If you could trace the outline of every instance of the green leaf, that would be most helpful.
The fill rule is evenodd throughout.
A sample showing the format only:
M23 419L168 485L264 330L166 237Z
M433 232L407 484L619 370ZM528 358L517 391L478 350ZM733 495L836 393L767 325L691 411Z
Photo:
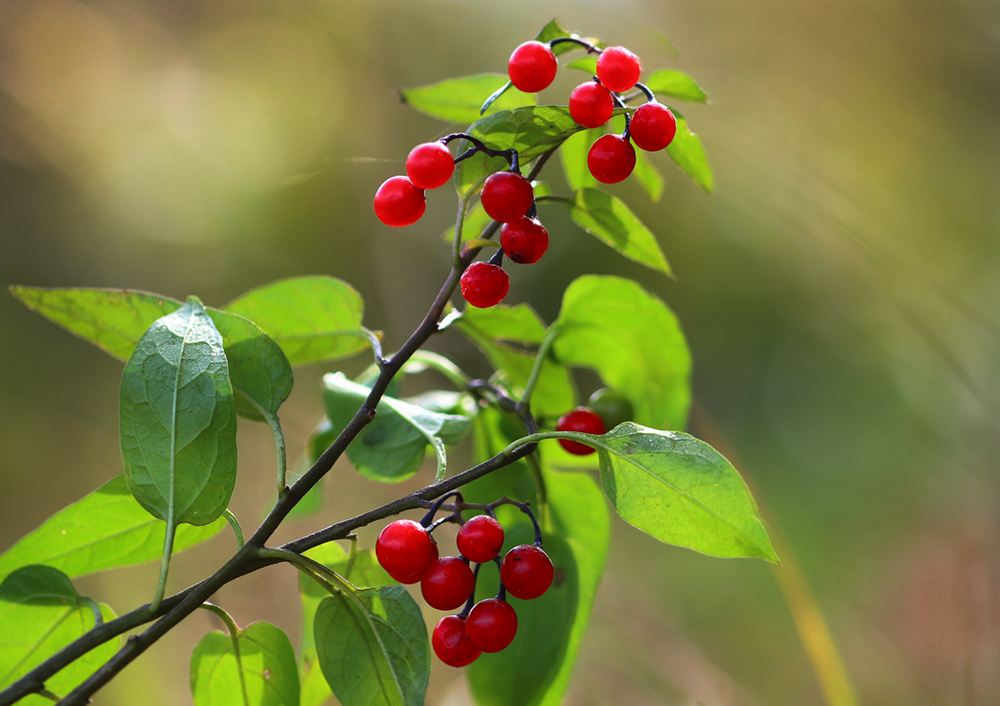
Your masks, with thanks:
M192 297L181 309L154 322L141 339L125 367L121 389L120 416L121 446L129 488L137 501L153 515L168 522L168 533L180 522L202 525L215 521L226 508L236 483L236 414L222 338L198 300Z
M740 475L724 457L707 444L686 434L652 429L628 422L593 440L599 454L601 483L607 496L625 521L663 542L690 548L705 554L722 557L756 557L777 563L778 558L763 526L755 502Z
M225 311L241 315L251 320L279 345L292 365L339 359L353 355L365 349L370 345L362 327L363 302L356 290L344 281L324 276L309 276L280 280L249 291L224 307Z
M235 636L216 631L209 632L199 642L192 653L190 667L191 689L196 706L300 706L300 689L294 650L287 635L274 625L264 622L255 622L238 631Z
M600 188L600 183L592 174L587 163L587 157L590 149L594 142L605 133L603 128L595 128L579 132L569 137L560 148L559 153L566 182L573 192L585 188Z
M95 626L95 602L79 595L66 575L51 566L32 565L18 569L6 577L0 585L0 689L5 688ZM115 654L119 640L110 640L84 655L46 681L46 688L55 694L65 696ZM40 706L53 703L39 696L29 696L17 703L32 706ZM114 620L115 615L108 606L100 605L101 620Z
M356 590L343 590L325 599L318 605L313 626L319 665L336 698L345 706L419 706L423 704L429 677L430 650L423 618L417 605L402 586L393 586Z
M649 230L628 208L620 199L605 192L594 188L584 188L575 192L571 201L567 203L573 222L627 258L665 274L670 274L670 268L655 237Z
M486 227L492 223L492 219L487 215L480 202L477 201L468 208L464 218L462 232L462 241L465 242L472 239L480 237ZM442 232L442 240L451 243L454 239L454 225ZM536 199L539 194L536 188Z
M658 203L662 196L664 185L663 178L659 171L652 163L644 150L636 150L637 156L636 164L632 175L654 203Z
M677 130L673 141L667 146L666 150L675 163L709 194L714 189L714 178L703 147L700 138L688 128L686 119L676 111L673 111L677 120Z
M72 578L114 568L139 564L159 559L162 551L165 525L162 521L152 517L137 503L128 490L124 476L119 476L77 502L58 512L0 556L0 580L18 567L34 563L41 563L60 570ZM222 518L202 527L187 525L178 528L174 547L177 552L213 537L226 526Z
M427 115L449 122L471 124L480 119L480 108L486 98L508 82L508 76L494 73L488 73L447 80L427 86L400 90L400 98L402 102ZM512 86L487 109L487 115L502 110L509 110L521 107L535 105L535 96L520 91Z
M592 76L596 75L597 61L597 56L585 56L575 60L566 65L566 68L576 69L584 72Z
M546 24L535 37L536 41L547 43L554 39L573 36L576 36L561 26L555 18ZM570 44L564 45L557 45L553 50L557 55L574 47Z
M681 72L672 70L659 70L652 73L644 83L651 91L657 94L689 102L704 103L708 101L708 97L701 87L689 76Z

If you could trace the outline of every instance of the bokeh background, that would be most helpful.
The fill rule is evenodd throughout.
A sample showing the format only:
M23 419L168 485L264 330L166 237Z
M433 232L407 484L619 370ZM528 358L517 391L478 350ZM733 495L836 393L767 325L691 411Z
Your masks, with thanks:
M554 242L540 264L513 269L511 302L529 301L551 321L566 283L586 272L635 276L677 310L694 351L695 432L726 448L753 487L790 560L779 575L759 561L713 559L663 545L617 521L609 564L566 703L796 706L828 703L792 616L808 585L848 671L859 704L957 705L1000 704L1000 570L998 504L1000 300L1000 5L990 0L928 0L523 2L171 0L0 0L0 284L133 287L220 305L255 285L295 274L326 273L351 281L366 298L366 324L385 331L389 350L414 328L447 271L448 253L438 236L453 219L454 195L435 191L423 221L402 231L384 227L372 216L371 195L383 179L400 172L410 146L454 130L401 106L393 91L460 75L504 69L509 52L554 16L571 29L635 49L648 69L678 68L697 78L713 104L683 108L715 167L717 192L707 196L660 154L667 192L655 205L631 183L615 188L658 235L677 278L660 278L608 253L554 208L543 213ZM5 546L121 470L116 424L120 364L25 309L5 293L0 300L0 545ZM187 704L187 660L193 645L213 620L194 616L99 694L98 704ZM298 634L294 573L274 568L228 587L218 597L241 624L267 618ZM268 501L274 456L267 427L243 424L236 512L250 526ZM426 483L426 474L401 487L374 486L338 465L322 516L288 528L294 536ZM157 568L147 566L85 579L81 588L124 612L152 595ZM293 456L321 413L318 367L302 369L282 415ZM224 536L176 560L170 586L182 588L232 550ZM468 699L459 672L435 666L428 704L463 704ZM434 344L473 372L485 369L477 352L444 336ZM580 75L561 75L542 99L561 103ZM342 365L351 374L369 362L360 358ZM779 580L801 591L790 603ZM786 583L798 566L807 583Z

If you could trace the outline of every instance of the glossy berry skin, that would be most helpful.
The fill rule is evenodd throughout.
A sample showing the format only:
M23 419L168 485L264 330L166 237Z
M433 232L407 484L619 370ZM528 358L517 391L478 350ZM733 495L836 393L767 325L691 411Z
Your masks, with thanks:
M646 151L656 151L664 149L671 143L676 133L676 119L672 112L664 105L654 102L650 102L641 106L635 111L630 124L630 136L635 145Z
M588 154L587 161L590 172L598 181L607 184L612 184L620 182L627 178L634 169L636 161L636 153L630 142L618 135L604 135L593 144Z
M458 549L462 555L471 561L478 563L488 562L498 555L502 547L504 539L504 529L497 520L487 515L479 515L472 518L460 528L456 540Z
M469 599L475 587L475 581L473 573L468 564L458 557L443 557L432 563L421 580L421 593L428 605L439 610L452 610L460 607Z
M453 667L463 667L475 661L481 655L481 650L475 647L468 638L466 630L466 620L457 616L451 615L441 619L436 626L432 634L431 642L435 653L442 662Z
M417 221L423 215L426 205L425 195L423 189L416 187L406 176L394 176L384 182L377 191L373 202L375 214L383 224L395 227L401 227L409 225Z
M400 583L408 585L419 583L426 575L431 567L436 562L439 557L439 552L437 543L432 540L432 548L431 559L428 565L421 571L413 575L397 575L387 571L391 577Z
M598 435L606 434L606 429L604 423L599 416L587 407L578 407L564 415L558 420L557 431L567 431L580 432ZM567 439L559 439L559 442L565 450L572 454L579 455L587 455L592 453L596 450L580 442Z
M376 555L381 566L392 576L412 576L421 572L430 564L433 552L433 543L426 529L418 523L411 520L397 520L386 526L380 534L376 542Z
M423 189L434 189L443 185L451 178L455 167L453 157L447 146L440 142L421 143L412 149L406 160L406 168L407 176L416 187Z
M538 261L546 251L549 243L549 236L547 231L538 220L525 217L504 224L501 229L500 242L505 254L514 262L522 264L530 264Z
M552 583L554 569L551 560L542 549L533 545L519 545L509 551L503 560L500 573L501 581L509 594L521 599L534 599L544 594Z
M518 89L527 93L533 93L543 90L551 84L556 74L558 66L558 60L548 44L536 41L530 41L522 44L513 51L508 63L508 71L511 82Z
M473 645L484 652L491 653L499 652L509 646L516 634L517 628L517 616L512 606L505 601L493 598L481 601L473 607L466 620L466 632Z
M472 263L461 276L460 283L462 295L470 305L480 308L488 308L500 302L506 295L509 290L509 278L506 272L499 266L480 261Z
M569 98L569 108L571 116L579 125L588 128L595 128L603 126L612 116L614 107L612 95L604 86L596 82L592 81L578 85L572 92Z
M627 48L619 46L605 48L598 58L596 72L600 81L608 90L619 93L631 89L637 82L641 74L641 64L639 58Z
M481 202L485 211L492 219L505 223L514 221L524 216L534 203L533 190L529 181L521 175L512 171L501 171L493 174L486 179L481 196Z

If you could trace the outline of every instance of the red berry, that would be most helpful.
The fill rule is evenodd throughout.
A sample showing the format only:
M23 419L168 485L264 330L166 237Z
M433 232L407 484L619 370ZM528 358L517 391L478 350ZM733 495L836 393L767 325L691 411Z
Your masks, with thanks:
M637 109L632 117L629 130L631 138L637 146L646 151L655 151L662 150L670 144L676 134L676 119L670 110L664 105L654 102L648 102Z
M417 187L405 176L394 176L387 180L379 187L374 198L374 210L380 221L389 226L400 227L409 225L417 221L423 215L426 205L425 195L423 189Z
M567 431L580 432L598 435L602 435L606 433L605 425L599 416L587 407L578 407L564 415L558 420L557 431ZM559 439L559 443L570 453L577 455L587 455L592 453L596 450L580 442L567 439Z
M498 555L504 540L504 529L497 520L487 515L479 515L472 518L461 527L457 536L457 546L462 555L471 561L478 563L488 562Z
M461 606L469 599L475 587L475 579L472 571L464 561L458 557L444 557L433 562L425 573L421 583L421 592L428 605L439 610L452 610Z
M433 142L419 144L413 148L406 159L406 169L407 175L415 186L424 189L432 189L440 187L450 179L454 171L454 161L452 155L447 146L440 142Z
M537 41L530 41L522 44L516 48L509 59L508 70L510 80L517 89L527 93L534 93L542 90L551 84L556 74L558 66L558 61L554 53L547 44Z
M475 661L481 655L481 650L473 646L466 633L466 620L460 617L452 615L444 617L439 621L432 634L432 646L439 659L445 664L455 667L463 667Z
M380 534L376 542L376 555L381 566L393 576L412 576L423 571L431 561L433 543L426 529L418 523L411 520L397 520L386 526Z
M554 573L552 562L542 549L533 545L519 545L508 552L502 563L500 573L502 583L507 591L516 598L525 599L534 599L544 594L551 584Z
M437 543L432 540L432 547L431 560L425 569L413 575L397 575L387 571L391 577L400 583L409 585L418 583L424 578L433 564L439 557L439 552Z
M493 598L481 601L473 607L466 621L466 632L473 645L484 652L491 653L499 652L509 646L516 634L517 628L517 615L513 608L505 601Z
M480 261L472 263L461 276L460 282L462 295L468 303L479 308L486 308L491 307L500 302L506 295L509 289L509 278L506 272L499 266Z
M523 218L504 224L501 229L500 242L505 254L515 263L528 264L538 261L547 249L549 240L548 232L537 219Z
M505 223L513 221L524 216L531 207L534 199L531 184L524 176L512 171L501 171L493 174L486 179L481 196L481 203L487 214L493 219Z
M639 58L627 48L619 46L613 46L603 50L597 61L597 75L603 85L609 90L615 92L622 92L631 89L639 79L641 72L641 64Z
M571 116L577 123L586 128L595 128L603 126L611 117L614 109L614 103L611 93L601 84L592 81L578 85L572 92L569 99L569 108Z
M621 182L631 174L635 166L636 160L636 153L630 142L618 135L604 135L593 144L588 154L587 161L590 172L600 183L611 184Z

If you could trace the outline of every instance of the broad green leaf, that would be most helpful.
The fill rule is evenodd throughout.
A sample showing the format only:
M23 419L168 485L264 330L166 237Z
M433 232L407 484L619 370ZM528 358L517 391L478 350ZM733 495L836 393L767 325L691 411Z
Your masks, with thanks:
M181 309L154 322L139 343L125 367L121 389L120 416L121 447L129 488L137 501L153 515L168 522L168 533L180 522L204 526L218 518L226 508L236 483L236 414L222 338L198 300L192 297Z
M548 43L554 39L565 37L576 36L561 26L555 18L546 24L535 37L536 41ZM557 55L572 48L574 45L569 44L565 45L557 45L553 50Z
M584 188L575 192L571 201L567 203L573 222L627 258L665 274L670 274L670 268L654 235L628 208L620 199L601 190L592 188Z
M6 577L0 585L0 689L5 688L95 626L94 602L79 595L66 575L48 566L32 565L18 569ZM64 697L114 655L118 648L118 640L110 640L84 655L46 681L46 689ZM18 702L27 706L42 706L53 702L42 697L32 695ZM100 605L101 621L114 619L116 614L107 606Z
M124 476L118 476L77 502L58 512L0 556L0 580L18 567L29 564L41 563L60 570L72 578L110 569L157 560L161 557L164 538L165 524L148 513L137 503L128 490ZM185 525L178 528L174 546L175 553L213 537L225 527L225 520L221 519L202 527Z
M300 688L294 650L288 637L282 630L267 622L255 622L238 631L235 636L218 631L209 632L199 641L192 654L190 664L191 691L196 706L300 706Z
M327 276L308 276L280 280L249 291L224 307L225 311L241 315L251 320L279 345L292 365L339 359L353 355L370 347L362 326L363 303L357 291L346 282Z
M677 120L677 129L674 139L665 149L676 164L707 192L711 192L714 187L714 178L703 147L700 138L688 128L686 120L679 112L673 111Z
M707 102L708 97L701 87L689 76L681 72L672 70L659 70L652 73L644 83L651 91L657 94L689 102L703 103Z
M427 115L449 122L470 124L480 119L480 108L487 97L508 82L508 77L502 74L488 73L447 80L434 84L400 91L400 98L402 102ZM520 91L512 87L489 106L486 114L528 106L535 106L535 96Z
M597 56L585 56L575 60L566 65L566 68L569 68L579 70L591 75L596 75Z
M637 157L636 164L632 174L633 177L640 185L654 203L658 203L662 197L664 185L663 177L659 171L650 160L645 151L640 149L636 151Z
M601 485L620 516L628 523L664 542L693 549L705 554L722 557L757 557L776 563L778 559L760 519L756 505L742 478L729 462L709 445L687 434L652 429L628 422L593 440L599 454Z
M560 148L559 153L565 178L568 186L573 192L585 188L600 188L600 183L592 174L587 164L587 156L592 145L605 131L601 128L595 128L579 132L569 137Z
M430 650L425 624L419 608L403 587L393 586L356 590L343 590L322 600L317 608L313 627L319 665L336 698L345 706L419 706L423 704L429 677Z

